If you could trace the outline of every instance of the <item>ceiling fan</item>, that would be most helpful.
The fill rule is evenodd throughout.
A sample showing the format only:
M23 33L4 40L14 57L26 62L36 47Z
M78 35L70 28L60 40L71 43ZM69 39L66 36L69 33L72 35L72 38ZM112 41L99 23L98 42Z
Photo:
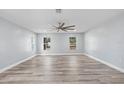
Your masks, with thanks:
M53 27L58 31L56 32L65 31L65 32L75 30L74 26L75 28L75 25L65 26L65 23L63 22L58 22L58 26L53 25Z
M57 32L63 31L67 32L70 31L74 31L75 29L75 25L65 26L65 22L58 22L58 25L56 26L54 25L52 26L54 30L57 30ZM56 13L59 14L63 13L62 12L62 9L56 9Z

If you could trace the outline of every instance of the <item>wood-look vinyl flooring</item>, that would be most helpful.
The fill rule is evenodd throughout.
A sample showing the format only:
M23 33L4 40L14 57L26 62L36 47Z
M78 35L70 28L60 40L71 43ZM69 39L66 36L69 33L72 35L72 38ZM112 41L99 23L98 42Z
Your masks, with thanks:
M2 73L0 73L0 84L124 84L124 73L122 73L105 65L90 58L86 56L82 55L68 56L64 56L37 56L29 60L14 67Z

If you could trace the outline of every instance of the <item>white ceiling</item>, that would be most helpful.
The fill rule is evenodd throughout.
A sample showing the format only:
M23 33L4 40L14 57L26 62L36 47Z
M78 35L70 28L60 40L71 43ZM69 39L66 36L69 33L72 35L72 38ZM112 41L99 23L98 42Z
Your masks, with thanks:
M105 22L121 14L122 13L124 13L124 10L120 9L121 10L114 9L110 10L110 9L105 10L97 9L89 9L91 10L85 9L62 9L62 13L61 14L57 14L55 11L55 9L36 9L38 10L33 9L29 10L27 9L21 10L23 9L17 10L19 9L13 10L7 10L1 9L0 12L0 16L10 21L26 28L31 30L32 31L39 33L46 32L50 32L49 29L53 26L51 25L56 25L58 21L62 21L66 23L68 25L76 25L77 32L84 32ZM54 32L53 30L52 32Z

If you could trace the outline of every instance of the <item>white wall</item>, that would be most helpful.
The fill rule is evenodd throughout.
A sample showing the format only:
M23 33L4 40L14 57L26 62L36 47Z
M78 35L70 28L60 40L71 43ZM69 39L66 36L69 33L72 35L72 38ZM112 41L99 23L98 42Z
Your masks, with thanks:
M49 33L45 34L39 34L38 37L38 53L44 54L48 54L46 53L50 54L51 52L51 54L55 53L60 54L65 53L63 54L68 53L83 53L84 45L83 41L84 39L84 35L81 33L76 33L78 34L72 33ZM47 37L46 36L51 38L51 41L50 46L51 46L50 50L45 50L44 52L43 47L43 37ZM69 37L72 37L70 36L74 37L72 36L76 37L77 43L76 42L77 47L76 45L76 50L70 50L69 47Z
M106 61L113 65L114 65L120 68L124 69L124 15L122 15L110 21L109 22L102 25L101 26L91 30L90 31L85 33L85 52L90 55L98 58L104 61Z
M4 19L0 18L0 69L2 69L19 61L31 56L35 54L36 50L34 50L36 49L32 50L31 42L31 38L33 34L35 35L35 34L25 29Z

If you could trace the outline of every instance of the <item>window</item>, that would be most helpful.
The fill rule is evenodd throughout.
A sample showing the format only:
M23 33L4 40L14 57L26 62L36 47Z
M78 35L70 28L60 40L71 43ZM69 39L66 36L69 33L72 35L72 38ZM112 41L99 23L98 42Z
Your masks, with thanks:
M35 41L35 35L33 34L32 33L31 40L32 51L35 51L35 44L36 46Z
M69 44L70 50L75 50L76 48L76 37L69 37L69 41L70 45Z
M44 42L43 47L43 49L46 50L50 49L50 38L46 37L43 38L43 44Z

